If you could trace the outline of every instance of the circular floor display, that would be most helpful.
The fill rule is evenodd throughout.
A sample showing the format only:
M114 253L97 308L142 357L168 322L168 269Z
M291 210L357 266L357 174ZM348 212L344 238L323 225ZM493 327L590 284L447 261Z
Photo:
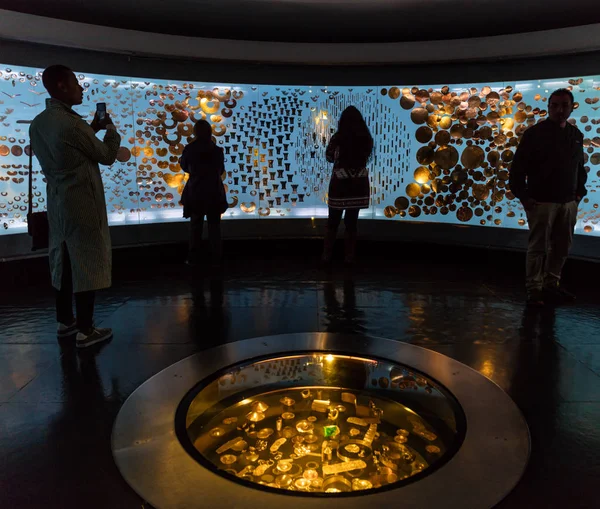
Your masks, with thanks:
M371 358L313 352L304 354L281 356L235 366L193 389L180 405L175 425L181 444L201 463L229 475L232 480L243 480L266 487L303 493L336 494L386 487L395 487L419 474L423 476L447 461L458 448L464 436L464 417L453 397L433 380L405 366Z
M494 383L463 364L429 350L389 340L351 335L307 333L257 338L218 347L180 361L147 381L130 396L118 415L113 434L113 453L121 473L138 494L158 509L177 507L247 507L259 503L265 508L287 506L324 508L332 499L343 498L353 507L367 508L372 504L395 504L400 496L408 507L441 507L483 508L494 506L517 484L529 457L529 433L524 419L510 398Z

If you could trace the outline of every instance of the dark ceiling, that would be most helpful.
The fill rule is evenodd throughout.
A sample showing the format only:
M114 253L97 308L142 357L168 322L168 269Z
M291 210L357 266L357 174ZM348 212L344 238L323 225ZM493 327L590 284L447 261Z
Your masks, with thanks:
M0 0L0 8L44 16L99 25L160 33L200 37L265 41L313 42L394 42L451 39L508 34L590 24L600 22L600 9L596 0L427 0L166 0Z

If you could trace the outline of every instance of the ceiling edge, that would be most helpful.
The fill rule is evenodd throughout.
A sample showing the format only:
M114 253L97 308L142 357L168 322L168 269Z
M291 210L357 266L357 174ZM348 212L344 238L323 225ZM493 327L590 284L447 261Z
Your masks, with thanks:
M582 53L600 50L600 23L559 29L498 36L448 40L388 43L344 43L330 44L246 41L199 38L151 33L93 25L26 14L0 9L0 38L49 45L131 55L242 62L307 65L386 65L461 62L536 57Z

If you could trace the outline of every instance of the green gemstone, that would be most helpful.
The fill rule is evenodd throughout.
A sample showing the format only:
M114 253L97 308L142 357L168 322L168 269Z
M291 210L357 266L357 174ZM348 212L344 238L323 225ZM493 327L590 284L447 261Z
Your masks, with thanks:
M326 438L333 438L338 435L340 431L338 426L336 425L329 425L323 427L323 431L325 439Z

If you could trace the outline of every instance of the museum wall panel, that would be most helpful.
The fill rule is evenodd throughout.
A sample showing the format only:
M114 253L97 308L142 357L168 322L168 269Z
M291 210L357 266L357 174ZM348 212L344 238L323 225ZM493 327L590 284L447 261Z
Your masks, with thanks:
M327 216L327 190L331 166L325 160L325 148L345 107L352 104L360 107L375 138L375 151L369 163L372 186L372 207L361 212L362 217L386 221L422 222L520 229L526 229L524 210L507 188L510 165L522 131L547 117L547 99L552 89L570 87L578 103L572 121L584 132L589 195L581 205L576 232L582 235L598 236L598 195L600 148L600 76L570 76L564 78L487 83L437 84L392 83L368 86L286 85L258 85L145 78L76 72L85 90L84 103L75 109L87 120L92 120L96 102L105 102L123 139L116 163L102 169L111 226L183 221L179 199L187 178L177 163L184 147L192 138L192 124L202 117L211 123L216 141L225 150L229 207L223 219L268 220L291 218L322 218ZM29 123L43 108L46 94L41 83L41 68L0 65L0 234L7 235L26 232ZM34 157L34 209L45 209L45 184Z

